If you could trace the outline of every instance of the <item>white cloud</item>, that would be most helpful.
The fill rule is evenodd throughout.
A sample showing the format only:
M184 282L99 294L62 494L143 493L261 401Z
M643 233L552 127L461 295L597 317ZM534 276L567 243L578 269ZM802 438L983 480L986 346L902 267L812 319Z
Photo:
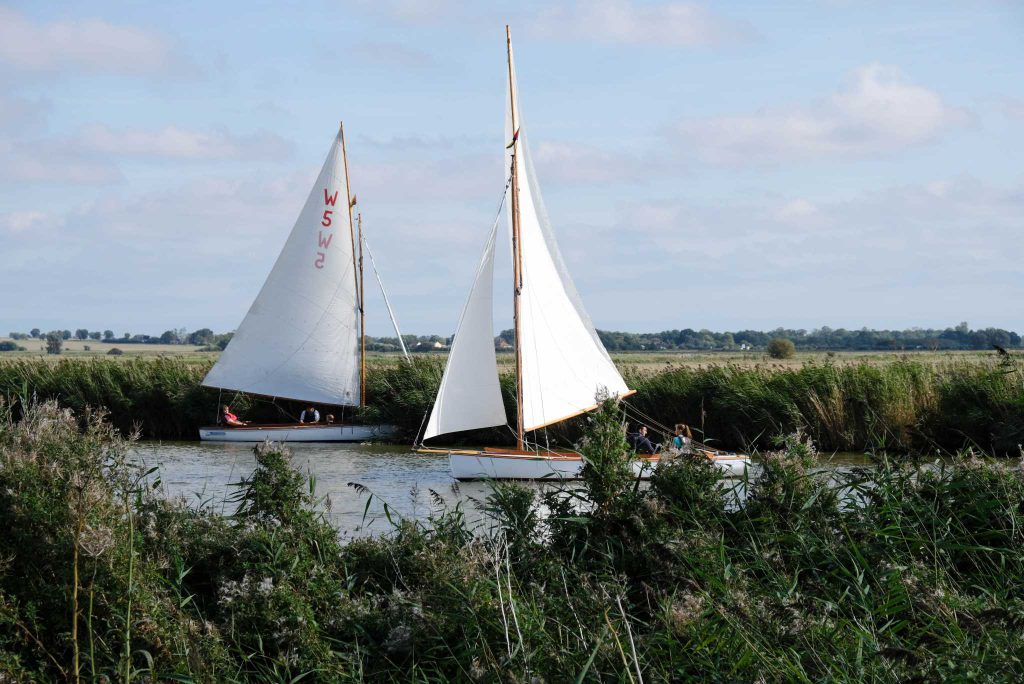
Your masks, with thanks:
M572 7L553 7L541 13L534 22L533 29L539 35L554 39L572 38L582 40L618 44L688 47L717 44L747 38L753 33L747 24L716 15L701 4L690 2L645 3L634 0L578 0Z
M76 185L101 185L116 182L123 179L119 169L108 161L91 158L72 146L53 141L11 142L0 138L0 179L33 183L64 183Z
M631 154L598 146L569 142L542 142L537 147L535 159L539 174L544 181L561 184L568 183L580 183L584 184L632 181L649 177L661 166L652 160L645 160Z
M1002 110L1005 115L1013 119L1024 120L1024 100L1013 98L1004 98L1002 102Z
M0 214L0 230L11 234L28 233L42 229L52 229L62 227L65 219L47 212L34 210L25 211L17 211Z
M872 64L857 70L848 86L819 103L791 110L684 120L673 126L672 133L683 146L708 162L735 165L778 162L783 160L831 157L855 157L883 153L930 141L946 130L967 123L970 117L967 111L947 105L936 92L910 82L898 68L876 64Z
M191 160L236 159L279 159L287 157L291 150L290 144L275 134L264 132L243 136L235 136L223 130L198 131L169 126L158 130L128 129L114 130L102 125L93 125L84 129L75 141L84 149L97 153L129 157L158 157Z
M26 70L47 71L69 68L88 70L107 70L131 73L147 73L157 71L169 65L171 58L170 47L161 36L134 26L113 24L96 18L77 19L40 23L12 9L0 7L0 61Z

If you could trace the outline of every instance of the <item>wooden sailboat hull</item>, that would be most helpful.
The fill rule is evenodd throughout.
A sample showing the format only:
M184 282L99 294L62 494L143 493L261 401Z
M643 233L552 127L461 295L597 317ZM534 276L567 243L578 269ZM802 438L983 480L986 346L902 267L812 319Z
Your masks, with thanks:
M199 431L201 441L242 442L262 442L268 440L278 442L361 442L390 439L398 434L398 428L390 425L355 425L261 424L235 427L225 426L201 427Z
M582 456L572 453L561 453L552 455L490 449L481 451L453 450L448 452L451 473L457 480L550 480L579 479L583 465ZM750 464L750 457L738 454L714 454L708 456L726 476L742 476ZM656 455L639 458L631 463L635 474L641 479L649 479L660 461L660 457Z

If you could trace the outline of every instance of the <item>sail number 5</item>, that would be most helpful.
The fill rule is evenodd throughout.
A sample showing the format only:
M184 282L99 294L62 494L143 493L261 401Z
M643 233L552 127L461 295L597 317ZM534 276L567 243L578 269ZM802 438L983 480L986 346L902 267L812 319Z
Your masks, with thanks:
M329 247L334 234L328 230L325 236L325 230L321 229L318 232L318 246L317 257L314 262L314 266L319 269L323 268L326 257L326 251ZM332 224L333 209L324 209L320 224L322 228L330 228ZM332 195L328 195L328 189L324 188L324 195L325 207L335 205L338 194L338 190Z

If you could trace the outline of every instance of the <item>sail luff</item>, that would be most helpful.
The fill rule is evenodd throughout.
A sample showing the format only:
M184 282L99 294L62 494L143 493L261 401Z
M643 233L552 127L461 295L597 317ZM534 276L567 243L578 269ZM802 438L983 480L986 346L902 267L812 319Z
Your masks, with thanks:
M519 231L519 196L517 162L518 133L516 111L516 93L515 74L510 31L510 27L506 24L509 94L509 106L512 134L511 195L511 217L513 276L515 373L517 422L516 423L517 449L522 450L524 441L524 421L523 416L521 322L522 255Z
M339 134L341 138L342 155L345 173L346 201L346 211L348 218L352 248L353 272L354 284L357 294L360 290L360 278L357 266L355 231L353 219L353 205L350 187L350 182L347 159L343 122L339 122ZM360 380L359 405L364 406L365 399L363 395L365 368L362 363L362 353L360 359ZM360 293L358 306L361 314L363 305ZM362 330L360 326L360 336L362 336Z

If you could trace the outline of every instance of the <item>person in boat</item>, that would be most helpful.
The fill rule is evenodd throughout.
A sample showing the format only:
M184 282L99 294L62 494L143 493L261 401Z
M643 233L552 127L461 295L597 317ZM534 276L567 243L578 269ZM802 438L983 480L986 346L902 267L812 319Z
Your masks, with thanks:
M651 441L648 435L648 428L644 425L640 425L636 433L628 434L627 441L634 451L641 454L652 455L657 453L658 449Z
M221 417L222 423L229 426L243 426L249 423L246 421L241 421L236 415L232 413L228 405L223 405Z
M674 428L674 435L672 441L672 446L683 452L689 452L692 444L692 432L687 424L677 423Z
M320 413L313 407L311 406L301 412L299 422L304 424L309 423L318 423L320 419Z
M333 414L327 414L325 419L326 425L330 425L334 424L335 418Z

